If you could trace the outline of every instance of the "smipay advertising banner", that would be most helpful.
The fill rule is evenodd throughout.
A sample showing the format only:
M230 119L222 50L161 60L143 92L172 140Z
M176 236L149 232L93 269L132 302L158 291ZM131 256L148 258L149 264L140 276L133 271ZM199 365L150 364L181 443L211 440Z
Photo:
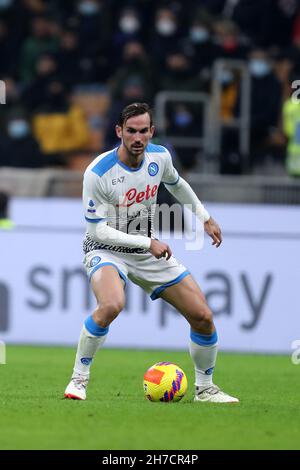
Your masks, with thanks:
M199 250L188 250L185 239L164 240L172 246L173 253L188 269L200 285L214 314L221 350L256 352L290 353L292 342L300 338L299 280L300 276L300 209L293 207L207 204L207 208L222 227L224 240L218 249L211 246L211 240L206 237L203 248ZM17 227L10 231L0 231L1 262L0 267L0 340L6 343L74 345L77 341L83 321L93 310L95 303L82 263L82 241L84 230L81 202L76 200L28 200L14 199L12 203L11 211ZM187 349L189 337L189 326L182 316L161 299L153 301L137 286L129 282L126 288L126 306L111 326L106 346L111 347L181 349Z

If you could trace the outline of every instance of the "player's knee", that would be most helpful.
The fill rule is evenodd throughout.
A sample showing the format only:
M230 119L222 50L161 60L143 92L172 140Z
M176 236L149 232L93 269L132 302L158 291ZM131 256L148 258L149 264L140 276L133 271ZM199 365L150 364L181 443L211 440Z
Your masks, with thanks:
M112 321L117 317L124 307L125 303L125 299L119 298L121 299L112 299L106 302L104 302L95 309L94 315L96 322L100 324L103 328L109 326Z
M112 299L108 302L102 305L102 309L104 312L106 317L110 318L113 320L121 311L124 307L124 302L122 298L118 299Z
M193 316L193 323L192 327L194 327L196 331L197 330L204 330L209 332L209 331L214 329L213 316L212 312L206 303L202 303L197 310Z
M213 316L211 310L206 306L201 312L200 317L201 315L201 320L208 325L211 324L213 324Z

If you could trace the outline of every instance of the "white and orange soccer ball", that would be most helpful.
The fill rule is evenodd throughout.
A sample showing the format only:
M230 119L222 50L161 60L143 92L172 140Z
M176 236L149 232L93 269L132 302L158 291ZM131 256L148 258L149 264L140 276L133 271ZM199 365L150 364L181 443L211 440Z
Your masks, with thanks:
M158 362L148 369L144 375L144 391L146 398L154 402L176 402L182 399L187 390L187 379L183 370L175 364L170 362Z

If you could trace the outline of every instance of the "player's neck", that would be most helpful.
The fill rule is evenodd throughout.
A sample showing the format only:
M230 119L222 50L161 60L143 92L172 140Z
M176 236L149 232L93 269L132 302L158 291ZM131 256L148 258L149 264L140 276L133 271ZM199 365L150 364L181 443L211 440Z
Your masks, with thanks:
M121 162L127 166L131 168L139 168L144 157L144 153L141 154L137 156L135 156L129 153L125 146L121 144L117 151L118 157Z

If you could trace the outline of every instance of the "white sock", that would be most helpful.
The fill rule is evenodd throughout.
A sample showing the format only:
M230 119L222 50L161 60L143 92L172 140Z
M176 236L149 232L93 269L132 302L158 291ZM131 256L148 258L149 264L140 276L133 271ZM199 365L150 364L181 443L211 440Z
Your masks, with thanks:
M213 384L213 371L216 363L217 351L217 335L215 331L212 335L202 335L191 330L190 350L190 354L194 363L195 367L195 384L197 388L204 389L208 387Z
M81 332L78 344L74 367L73 371L74 371L73 375L83 375L88 377L92 361L98 349L102 347L104 343L107 336L108 328L106 329L96 326L98 327L97 332L94 328L93 333L89 332L91 321L91 317L89 317L82 329ZM101 336L99 334L99 329L103 330ZM98 334L92 334L96 332Z

